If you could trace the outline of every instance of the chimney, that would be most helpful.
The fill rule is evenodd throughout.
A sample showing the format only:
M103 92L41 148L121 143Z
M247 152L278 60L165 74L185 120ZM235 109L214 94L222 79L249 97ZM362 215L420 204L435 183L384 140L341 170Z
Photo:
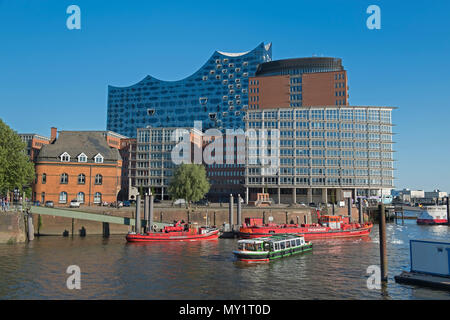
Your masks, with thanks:
M51 132L50 143L52 143L56 140L57 136L57 128L55 127L51 127Z

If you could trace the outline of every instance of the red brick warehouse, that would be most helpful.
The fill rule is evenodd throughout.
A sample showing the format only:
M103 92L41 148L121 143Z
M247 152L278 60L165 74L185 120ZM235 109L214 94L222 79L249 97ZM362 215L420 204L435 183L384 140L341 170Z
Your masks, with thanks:
M118 149L120 145L120 138L115 139L113 132L85 131L61 131L58 138L52 139L51 143L43 146L38 155L35 162L36 179L33 188L33 198L43 204L47 201L53 201L56 206L67 206L71 200L76 199L84 205L99 204L103 202L115 202L121 188L122 160Z

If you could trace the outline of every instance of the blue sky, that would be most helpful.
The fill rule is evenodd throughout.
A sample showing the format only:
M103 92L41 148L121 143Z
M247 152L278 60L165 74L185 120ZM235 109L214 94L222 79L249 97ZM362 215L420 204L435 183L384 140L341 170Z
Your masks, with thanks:
M135 83L149 74L164 80L176 80L186 77L198 69L215 51L238 52L250 50L262 41L273 43L273 58L278 59L318 55L340 57L348 72L350 101L352 105L386 105L399 107L394 111L396 163L396 187L450 190L449 148L450 104L450 2L446 0L420 1L365 1L361 0L309 1L172 1L40 1L0 0L0 118L17 131L49 135L51 126L66 130L103 130L106 126L107 85L127 86ZM381 30L370 30L366 28L367 8L371 3L381 7ZM81 30L66 29L67 7L76 3L81 9Z

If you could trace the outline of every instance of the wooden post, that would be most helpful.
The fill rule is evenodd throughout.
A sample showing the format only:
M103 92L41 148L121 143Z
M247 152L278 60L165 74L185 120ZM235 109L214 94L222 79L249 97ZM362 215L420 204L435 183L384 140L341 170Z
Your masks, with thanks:
M139 234L141 230L141 226L140 211L141 201L141 197L142 196L138 195L136 197L136 205L135 222L135 230L136 234Z
M191 211L187 210L187 221L189 225L190 219L190 212Z
M285 214L286 224L289 224L288 217L288 211L285 211Z
M148 231L149 225L149 197L147 193L146 192L144 199L144 218L145 224L144 229L144 233Z
M216 214L215 210L213 216L214 222L214 226L216 226Z
M164 221L163 220L163 212L160 212L160 222Z
M263 212L263 225L267 224L266 223L266 214L264 210Z
M72 218L71 233L73 238L74 234L74 218Z
M296 216L297 225L301 225L299 223L299 216Z
M447 202L446 200L447 210L447 225L449 225L450 227L450 209L449 196L447 196Z
M154 218L154 205L153 207L154 199L154 195L152 194L150 194L149 205L149 212L148 229L150 231L152 231L152 229Z
M402 222L402 226L404 223L404 214L403 207L401 212Z
M102 222L103 232L103 236L104 238L108 238L110 235L109 223L105 222Z
M358 209L359 213L359 223L362 224L364 223L362 207L362 198L359 199L358 207L359 211Z
M351 202L351 198L349 198L347 199L348 207L348 214L350 224L352 222L351 209L352 209Z
M387 282L388 280L388 261L387 257L386 236L386 232L385 209L385 205L383 204L379 204L378 208L379 214L379 233L380 253L380 257L381 277L381 281L383 282Z

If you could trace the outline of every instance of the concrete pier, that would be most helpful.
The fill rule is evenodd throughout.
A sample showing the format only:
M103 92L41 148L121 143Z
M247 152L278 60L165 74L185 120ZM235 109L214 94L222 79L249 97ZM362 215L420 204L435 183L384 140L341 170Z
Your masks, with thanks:
M234 205L233 196L234 195L230 194L229 203L229 223L231 231L233 229L234 221L234 216L233 207Z
M34 240L34 229L33 220L33 216L31 212L28 212L27 219L27 232L28 240L30 241Z
M238 194L237 201L237 225L240 226L242 225L242 216L241 207L241 203L242 197L241 199L240 194Z

